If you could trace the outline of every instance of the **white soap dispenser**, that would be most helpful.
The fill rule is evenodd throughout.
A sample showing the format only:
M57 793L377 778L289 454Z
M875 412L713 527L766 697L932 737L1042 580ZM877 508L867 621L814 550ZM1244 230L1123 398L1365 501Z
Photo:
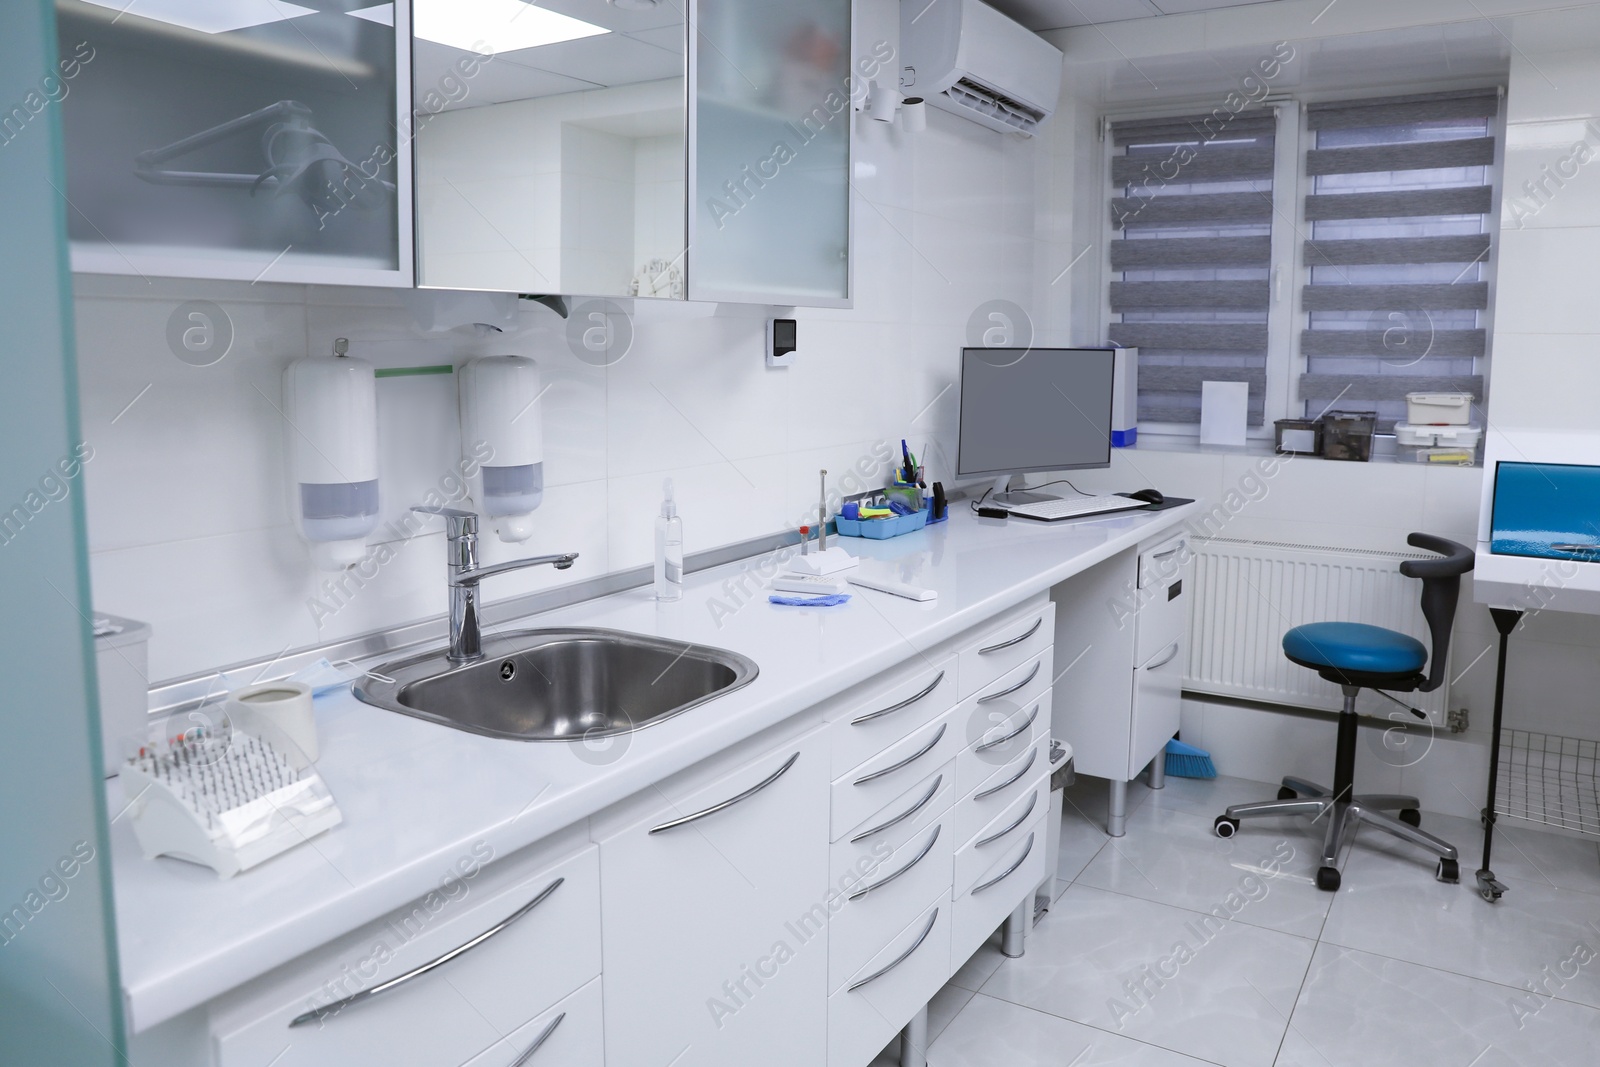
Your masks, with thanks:
M284 410L294 513L302 534L310 546L313 563L320 569L338 571L362 561L367 551L366 538L379 523L379 497L375 368L370 362L344 356L347 344L342 337L335 345L335 358L308 358L292 361L284 371Z
M541 505L544 485L540 371L535 360L521 356L497 355L471 359L457 371L463 457L472 472L473 490L479 509L504 543L526 542L533 533L532 512Z
M664 497L659 515L655 521L654 587L657 600L674 602L683 596L683 527L677 512L672 481L669 477L663 484Z

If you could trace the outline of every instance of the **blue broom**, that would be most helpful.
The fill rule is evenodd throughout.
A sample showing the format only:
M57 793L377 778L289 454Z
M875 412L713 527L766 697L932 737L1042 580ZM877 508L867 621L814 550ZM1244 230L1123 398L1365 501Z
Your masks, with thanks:
M1209 753L1199 748L1182 742L1174 738L1165 746L1165 774L1176 777L1209 779L1217 777L1217 771Z

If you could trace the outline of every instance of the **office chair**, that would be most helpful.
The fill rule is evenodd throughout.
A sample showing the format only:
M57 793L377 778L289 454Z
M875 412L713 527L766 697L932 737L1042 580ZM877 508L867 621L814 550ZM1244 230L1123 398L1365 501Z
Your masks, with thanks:
M1432 692L1443 683L1461 575L1474 568L1474 551L1447 539L1414 532L1407 538L1409 544L1444 558L1401 562L1401 574L1422 580L1421 607L1432 638L1432 655L1416 638L1368 624L1336 622L1314 623L1289 629L1282 642L1287 658L1341 687L1345 701L1339 717L1333 789L1292 777L1283 778L1278 800L1233 805L1214 821L1216 835L1229 839L1238 831L1241 818L1303 814L1326 819L1321 865L1315 881L1321 890L1337 891L1342 877L1335 865L1343 840L1358 823L1365 823L1421 847L1438 856L1437 880L1453 884L1459 881L1458 851L1452 845L1420 829L1419 800L1409 795L1353 795L1357 732L1356 697L1363 687L1383 693Z

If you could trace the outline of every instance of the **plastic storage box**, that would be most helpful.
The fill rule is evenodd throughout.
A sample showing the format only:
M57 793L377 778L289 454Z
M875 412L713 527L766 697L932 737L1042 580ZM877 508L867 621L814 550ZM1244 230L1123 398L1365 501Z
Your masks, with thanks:
M1330 411L1321 417L1323 430L1322 441L1324 459L1365 462L1370 460L1377 419L1377 412Z
M94 620L94 635L105 777L118 775L123 760L148 738L149 730L147 672L147 646L151 631L149 624L96 612Z
M873 539L885 539L916 531L925 527L929 518L929 510L925 508L908 515L899 515L886 518L865 520L850 520L839 516L834 520L838 533L847 536L855 536Z
M1406 394L1407 410L1406 423L1416 425L1426 424L1467 425L1470 420L1472 394L1463 392L1441 393L1429 393L1415 392Z
M1482 440L1484 431L1481 427L1449 425L1416 425L1398 422L1395 427L1397 455L1401 460L1435 464L1468 466L1476 463L1478 447Z

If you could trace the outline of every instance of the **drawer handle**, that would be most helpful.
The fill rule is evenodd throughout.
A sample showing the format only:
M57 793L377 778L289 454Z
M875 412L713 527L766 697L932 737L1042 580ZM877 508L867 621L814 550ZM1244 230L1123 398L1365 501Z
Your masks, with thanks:
M888 885L918 865L929 853L938 839L942 828L942 824L935 826L932 834L918 855L900 869L877 882L863 888L850 895L848 899L852 901L859 899L878 889Z
M1168 558L1178 553L1187 546L1181 542L1172 548L1164 551L1152 554L1152 560L1160 560Z
M738 794L730 798L696 813L659 825L647 832L652 835L685 825L720 812L758 793L771 785L788 772L798 759L800 753L796 752L776 771L767 778Z
M1000 738L981 744L974 749L975 752L982 752L1006 743L1032 728L1040 711L1041 704L1036 704L1026 721L1011 732Z
M1170 653L1163 658L1158 662L1149 664L1143 669L1150 670L1154 670L1166 665L1174 659L1178 655L1180 648L1180 643L1176 641L1172 644Z
M1017 860L1001 874L985 883L975 886L971 892L975 894L997 885L1016 871L1025 861L1030 853L1035 840L1035 834L1030 833L1025 848Z
M847 992L852 992L884 976L904 962L917 950L930 934L938 918L939 910L936 906L926 925L912 945L901 955L883 968L861 980L852 984L847 988Z
M543 1030L526 1051L513 1062L509 1067L523 1067L548 1039L564 1019L566 1013L564 1012L559 1015Z
M407 983L449 962L498 934L541 904L564 882L564 877L558 877L541 891L530 901L494 926L458 947L406 973L350 996L300 1015L289 1023L290 1028L325 1019L347 1008Z
M942 683L945 673L942 669L928 686L916 694L886 708L857 717L850 722L852 726L861 725L902 709L919 701L934 691Z
M995 786L974 795L973 800L982 800L1009 787L1024 776L1035 762L1039 751L1037 747L1030 750L1029 756L1022 767L1011 777Z
M921 758L937 746L946 732L949 722L942 724L931 741L921 749L905 759L855 780L854 784L859 786L900 770Z
M902 813L879 825L850 838L850 843L857 843L884 831L900 823L914 815L928 804L938 792L942 783L942 772L935 779L924 795L911 807Z
M1031 795L1030 802L1022 813L1011 823L1003 829L975 843L974 847L979 848L986 846L1004 837L1015 830L1026 821L1036 806L1039 794L1036 789Z
M1030 629L1019 636L997 644L979 649L977 654L986 655L1022 643L1035 634L1042 627L1043 617L1042 614Z
M976 704L982 704L994 701L1011 694L1023 688L1032 682L1037 675L1042 666L1042 660L1035 663L1032 671L1021 681L1003 690L977 699Z

